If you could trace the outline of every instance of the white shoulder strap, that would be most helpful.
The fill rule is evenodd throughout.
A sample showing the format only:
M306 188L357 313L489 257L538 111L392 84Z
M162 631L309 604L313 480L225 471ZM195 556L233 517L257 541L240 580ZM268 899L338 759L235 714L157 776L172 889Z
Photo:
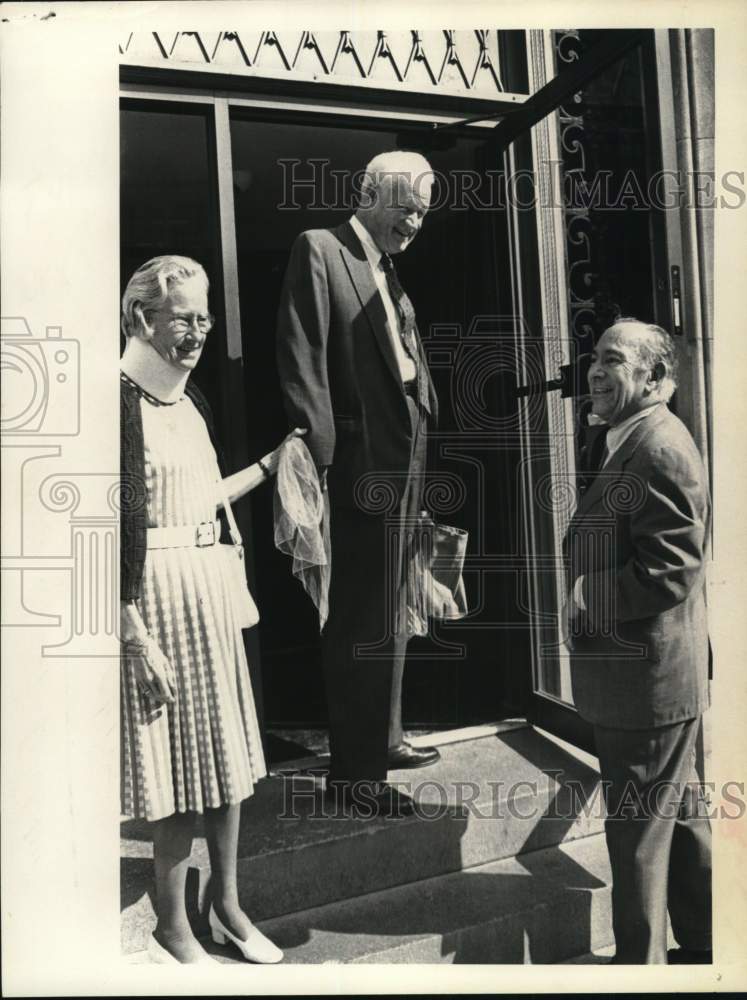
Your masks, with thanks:
M229 531L233 544L237 546L242 546L243 541L224 487L223 479L220 479L217 485L219 498L223 505L226 515L228 521Z

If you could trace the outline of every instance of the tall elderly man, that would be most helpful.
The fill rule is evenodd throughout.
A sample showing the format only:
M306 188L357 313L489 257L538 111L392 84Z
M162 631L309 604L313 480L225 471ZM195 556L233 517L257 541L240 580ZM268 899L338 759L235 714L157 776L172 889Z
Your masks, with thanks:
M595 349L588 378L594 413L609 424L601 466L579 503L566 539L570 578L569 616L573 694L579 713L593 724L607 811L605 830L613 877L612 905L617 964L667 963L667 909L679 948L670 953L669 962L709 962L711 958L710 824L702 809L695 759L702 714L708 705L708 642L704 593L704 577L710 514L706 475L697 447L684 425L666 406L676 386L677 365L674 341L662 328L623 318L604 332Z
M383 816L412 810L410 798L396 795L386 781L388 768L423 767L439 759L436 748L415 748L403 740L401 709L402 679L407 636L402 622L405 534L421 507L427 430L437 419L437 402L417 328L413 306L399 282L392 258L411 245L429 208L432 179L431 165L418 153L396 151L377 155L366 167L359 206L353 216L337 228L303 231L293 245L279 308L277 356L286 409L292 426L308 427L306 442L327 487L330 505L332 570L329 600L330 613L323 637L323 662L329 714L331 764L326 791L347 807L354 804L365 783L365 805Z

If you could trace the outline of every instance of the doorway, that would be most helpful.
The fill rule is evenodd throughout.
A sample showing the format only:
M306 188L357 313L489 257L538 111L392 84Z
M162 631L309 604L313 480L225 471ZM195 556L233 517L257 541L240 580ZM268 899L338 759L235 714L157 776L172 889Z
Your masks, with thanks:
M519 449L496 448L488 425L465 428L464 386L454 379L453 359L457 352L484 352L497 318L513 314L506 210L480 211L465 198L461 208L456 180L468 173L485 176L482 137L459 137L447 148L426 153L439 179L432 208L415 243L397 262L398 273L413 302L440 400L440 425L429 449L429 474L460 485L447 521L470 532L469 554L491 552L497 559L515 551L520 526L515 487ZM263 115L235 108L230 117L236 237L249 455L259 455L277 445L287 430L275 360L275 320L282 282L293 239L305 229L333 227L350 218L354 207L355 177L374 155L387 149L419 147L423 132L392 126L392 121L339 116L321 121L315 114ZM531 691L530 646L522 603L516 592L517 576L468 565L465 580L472 614L466 622L442 627L431 637L409 643L402 709L406 725L450 728L523 714ZM253 546L258 604L263 612L260 638L266 723L282 728L324 725L326 712L317 623L312 605L290 573L287 558L276 551L272 536L272 494L268 489L252 497ZM493 415L515 411L512 373L498 369L480 383L483 407ZM453 363L438 363L447 354Z
M441 419L430 448L429 472L454 486L452 501L437 519L470 531L465 576L470 618L436 628L433 636L409 643L403 705L406 726L447 729L527 715L537 698L532 643L537 621L531 621L534 540L527 530L526 448L516 396L526 309L516 291L521 284L525 304L538 301L537 239L532 213L524 212L517 228L505 190L504 161L488 162L482 127L458 129L445 148L425 150L439 178L439 194L418 239L397 264L402 282L412 299L440 401ZM186 252L206 264L211 280L211 307L218 319L194 378L210 400L232 470L250 462L280 442L287 430L275 365L275 316L284 271L293 239L304 229L338 224L352 214L354 190L344 177L363 169L374 153L393 148L420 148L433 118L298 103L134 86L122 102L121 239L123 285L133 267L157 253ZM235 509L249 553L249 576L261 613L260 627L244 633L261 724L267 730L326 726L326 712L317 626L312 606L272 541L272 492L264 487ZM491 186L465 198L465 176L490 177ZM289 194L289 178L307 182L315 173L328 187L322 196L315 184L297 184ZM531 337L542 356L543 326L531 317Z
M574 480L582 406L553 392L516 406L516 386L553 378L586 347L588 295L576 289L591 267L586 236L577 239L550 191L580 167L568 159L577 154L597 171L620 172L627 157L617 155L620 140L637 168L649 175L673 157L671 78L667 32L647 33L638 51L608 62L585 87L593 151L574 141L569 129L583 128L574 101L558 104L561 38L536 30L516 34L519 75L511 90L532 95L541 119L526 115L507 152L485 161L486 129L477 123L455 127L450 147L428 153L438 173L521 171L538 182L538 209L480 211L460 200L430 212L423 232L397 265L414 304L444 416L430 454L429 470L461 479L465 500L441 519L471 530L465 578L472 611L469 619L409 645L404 698L406 720L450 727L518 714L582 747L590 738L573 706L568 660L558 644L559 615L564 596L559 551L566 516L543 501L543 490ZM352 193L333 175L361 169L375 151L417 144L433 125L475 112L467 103L455 113L408 106L408 98L349 88L314 92L292 80L240 81L230 76L123 70L122 161L122 272L156 253L187 252L206 263L212 280L212 309L219 318L196 376L213 407L234 469L277 444L286 429L274 360L275 309L290 245L303 228L334 225L350 214ZM272 544L269 489L235 511L244 535L251 543L250 580L261 602L262 624L245 635L259 711L266 697L265 726L324 724L325 709L313 610ZM588 211L581 213L608 237L597 246L601 274L621 278L606 291L626 311L649 313L666 327L678 313L673 272L682 265L681 235L673 213L639 213L630 229L623 215ZM331 184L315 205L312 184L281 212L292 162L301 181L320 168ZM605 137L594 125L597 104L607 118L611 99L627 129ZM459 383L459 366L471 374L472 396ZM592 44L591 33L568 32Z

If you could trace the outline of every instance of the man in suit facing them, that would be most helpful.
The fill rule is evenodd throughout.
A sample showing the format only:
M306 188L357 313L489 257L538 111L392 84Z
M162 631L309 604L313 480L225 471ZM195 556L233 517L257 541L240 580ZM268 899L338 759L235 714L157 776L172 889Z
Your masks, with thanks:
M711 875L709 819L698 810L700 779L694 767L702 714L709 704L708 647L704 583L710 512L706 474L697 447L685 426L666 406L676 386L677 368L674 341L662 328L623 318L605 331L594 350L588 378L594 413L609 424L602 466L582 497L566 536L570 591L568 605L573 693L578 713L593 724L607 811L605 831L612 869L612 905L617 964L667 963L667 909L679 948L669 953L669 962L711 962Z
M429 207L432 178L431 166L420 154L398 151L377 155L366 167L359 206L352 218L336 228L302 232L293 245L280 302L277 335L278 366L286 410L292 425L309 428L305 441L329 493L331 534L331 576L328 619L321 643L329 715L331 763L326 793L347 806L354 804L365 785L365 806L384 816L412 811L412 801L386 785L387 769L427 766L440 758L436 748L415 748L403 740L401 710L402 679L407 635L402 623L405 531L416 517L422 502L427 430L437 419L437 401L417 329L413 306L398 281L392 258L406 249L418 233Z

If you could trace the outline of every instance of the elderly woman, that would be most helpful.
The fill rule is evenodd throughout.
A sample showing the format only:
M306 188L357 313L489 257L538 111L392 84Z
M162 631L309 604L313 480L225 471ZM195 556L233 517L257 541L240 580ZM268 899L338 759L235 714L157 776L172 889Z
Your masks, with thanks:
M220 544L216 508L249 492L276 471L279 449L228 479L221 479L208 406L188 377L198 361L213 320L208 311L208 278L200 265L187 257L163 256L148 261L133 274L122 299L122 328L128 341L121 362L122 549L121 622L122 812L152 822L158 920L147 951L154 962L214 962L193 934L185 909L185 883L197 814L203 814L212 872L212 903L208 919L215 942L231 941L250 962L278 962L283 953L255 928L239 903L236 874L240 805L266 771L242 637L241 595L236 594L239 579L250 604L244 578L230 572L235 550Z

